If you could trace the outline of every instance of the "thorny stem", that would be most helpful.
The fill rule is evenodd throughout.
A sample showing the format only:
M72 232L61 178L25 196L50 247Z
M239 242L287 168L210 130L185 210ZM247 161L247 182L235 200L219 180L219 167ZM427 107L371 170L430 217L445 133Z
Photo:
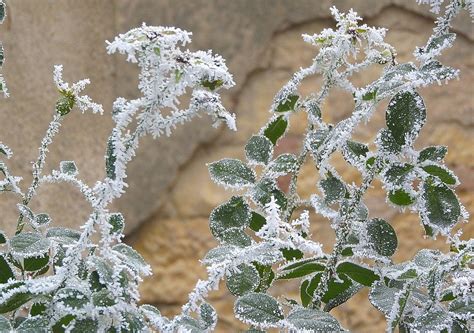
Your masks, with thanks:
M53 119L50 123L46 132L46 133L41 142L41 145L39 149L39 155L37 160L33 165L33 179L31 184L27 192L24 196L22 202L23 205L27 206L35 194L38 187L40 183L40 175L45 163L46 155L48 151L48 147L52 142L52 140L59 129L63 117L55 112ZM17 221L17 225L15 234L21 233L25 225L24 216L21 212Z

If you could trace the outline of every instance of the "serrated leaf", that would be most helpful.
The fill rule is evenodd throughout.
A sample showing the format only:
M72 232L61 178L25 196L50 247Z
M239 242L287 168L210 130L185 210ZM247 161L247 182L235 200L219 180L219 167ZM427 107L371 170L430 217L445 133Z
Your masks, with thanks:
M289 313L286 319L293 327L296 331L315 332L339 332L341 328L337 320L328 313L318 309L300 308L296 308Z
M82 319L76 320L74 323L74 327L69 331L72 333L95 332L98 330L99 323L98 325L98 321L90 318L84 318L86 319Z
M372 305L386 316L389 315L392 308L397 295L400 291L400 289L392 288L388 287L380 281L373 284L370 290L369 295L369 299Z
M60 164L60 171L65 174L72 176L74 176L78 174L78 170L76 165L74 161L61 161Z
M82 291L78 289L70 287L64 287L66 288L59 289L54 296L53 301L56 305L56 306L60 305L66 309L70 309L75 310L84 308L89 302L89 299L86 294Z
M226 285L228 289L232 294L236 296L240 296L245 294L256 290L260 283L260 279L259 274L257 270L253 265L242 264L237 267L238 271L231 272L226 278Z
M386 257L392 256L395 252L397 248L398 244L398 240L395 231L392 226L382 219L377 218L369 221L367 225L367 233L369 245L379 254Z
M36 257L32 257L24 258L23 263L23 267L25 271L33 272L34 271L38 271L44 268L48 265L49 261L50 258L48 254L43 254L45 255L40 255Z
M318 156L319 155L318 151L320 147L321 147L327 138L330 132L330 130L326 128L322 128L324 129L319 129L315 131L308 134L306 143L314 156Z
M218 239L222 239L224 232L231 228L235 228L244 229L250 225L251 215L250 207L245 201L243 197L232 196L230 200L214 209L210 214L209 223L212 235Z
M298 95L289 95L285 100L279 103L275 110L277 112L284 112L293 111L295 108L296 102L298 101L299 97Z
M450 185L454 185L457 183L457 179L453 172L450 170L442 166L434 164L429 164L431 165L426 165L422 167L423 170L429 174L436 177L446 184Z
M202 303L199 310L199 315L201 320L202 326L206 329L213 329L215 326L217 322L217 314L215 309L208 303Z
M15 282L8 284L0 286L0 295L10 295L7 297L2 299L2 301L0 304L0 313L6 313L17 309L21 306L29 301L33 298L33 294L25 289L25 282L21 281L22 282Z
M122 255L122 259L125 264L130 267L141 273L147 273L150 269L149 265L146 262L140 253L135 250L131 247L123 243L120 243L113 246L112 250Z
M287 153L280 155L271 162L268 167L268 171L272 176L276 177L284 175L295 172L297 168L297 159L295 155Z
M336 270L338 274L343 273L345 274L355 281L361 284L369 287L376 281L380 279L380 277L374 273L371 269L351 262L343 262L337 265Z
M447 147L443 146L430 146L420 151L418 158L418 163L421 163L427 160L433 161L436 162L442 161L445 156L447 153Z
M9 243L12 255L16 257L26 258L35 257L44 254L49 251L50 241L39 233L33 232L23 232L16 235L10 239Z
M275 276L275 274L273 270L271 265L263 265L255 262L253 263L259 274L260 278L260 283L256 291L259 292L265 292L271 285L274 280Z
M287 128L288 124L288 122L283 115L276 118L269 123L265 128L263 132L264 136L266 137L275 145L278 140L285 132Z
M386 114L386 120L387 126L394 138L397 144L401 146L410 145L417 136L425 122L426 118L426 109L423 101L420 95L414 91L404 91L396 94L389 103Z
M393 135L390 130L383 128L378 134L376 140L377 145L382 152L386 152L394 154L401 152L401 147L396 141Z
M250 225L249 224L250 229L251 229L256 232L260 230L265 224L266 223L266 219L261 215L253 211L252 210L252 215Z
M4 254L0 254L0 284L7 283L9 279L13 279L15 278L12 270L7 260L6 259Z
M314 123L316 121L321 118L321 110L318 104L313 100L310 101L305 104L305 106L306 108L309 116L310 122Z
M421 213L426 218L424 220L432 227L443 229L452 227L458 220L461 214L461 208L457 198L453 191L448 187L441 183L435 183L428 181L423 184L423 190L422 197L424 201L424 207L425 211Z
M281 268L281 272L278 274L277 279L279 280L286 279L290 279L302 277L311 274L315 272L322 272L325 268L323 264L316 262L312 260L304 260L299 263L293 263L285 267Z
M256 180L256 176L254 171L245 165L242 161L235 159L226 158L216 162L210 163L208 166L209 172L212 180L218 184L221 185L232 188L239 189L246 186L252 185Z
M28 318L21 323L15 330L19 333L44 333L48 332L49 321L47 318L40 316L34 316L36 317L32 317Z
M219 262L221 262L233 256L234 251L239 248L238 247L231 245L223 245L212 249L208 251L204 257L203 262L204 264L209 265Z
M344 183L339 179L329 174L326 179L322 179L319 183L321 187L324 194L326 204L332 204L339 201L344 198L346 193L346 189Z
M415 198L409 193L406 191L402 189L397 189L389 192L388 197L390 201L391 202L397 205L401 206L405 206L413 204L415 202Z
M456 37L456 34L452 33L445 33L447 34L440 35L433 37L431 37L427 46L425 52L428 53L432 52L441 48L446 44L444 43L451 45L454 41Z
M245 147L245 151L247 159L251 162L257 164L261 164L266 165L270 160L273 154L273 145L271 141L267 137L258 135L253 135L247 143Z
M227 229L223 232L220 239L223 244L227 244L234 245L240 247L245 247L250 246L252 241L250 237L246 234L244 230L240 228L232 227L234 228Z
M113 295L105 288L93 293L91 299L92 297L92 302L94 306L99 307L108 307L112 306L116 304L116 301Z
M291 261L296 260L303 258L304 254L301 250L293 248L287 247L289 248L281 248L280 250L283 255L283 256L287 261Z
M384 182L391 184L393 186L402 186L409 178L412 174L414 169L413 165L406 163L396 164L392 165L385 171L384 176Z
M88 259L95 271L91 273L92 277L92 273L96 272L98 279L97 281L91 281L94 282L98 282L105 285L111 285L113 282L113 270L109 263L104 259L100 257L94 256L90 256Z
M33 222L38 226L45 226L51 223L51 219L49 215L45 213L41 213L36 215L35 216Z
M420 316L417 317L413 327L416 331L423 332L432 332L441 331L448 328L452 325L452 320L448 312L444 309L438 306L439 307L434 307L426 311Z
M249 324L262 327L262 328L275 327L284 318L282 310L277 300L267 294L251 292L238 298L235 303L234 308L234 312L237 318L243 322Z
M462 299L464 298L460 297L451 302L449 305L449 311L453 313L457 316L463 318L468 318L468 317L473 315L474 313L474 300L471 298L467 297L467 299Z
M357 282L350 283L349 285L346 284L346 280L343 280L342 286L341 290L335 290L333 284L342 284L337 281L331 280L328 285L328 292L324 295L323 300L326 303L324 307L324 311L328 312L334 308L344 303L354 296L357 293L365 287ZM346 279L350 279L346 277Z
M352 165L356 165L358 161L359 162L365 160L366 157L369 151L368 145L354 141L348 140L345 145L342 151L342 153L346 161L347 161Z

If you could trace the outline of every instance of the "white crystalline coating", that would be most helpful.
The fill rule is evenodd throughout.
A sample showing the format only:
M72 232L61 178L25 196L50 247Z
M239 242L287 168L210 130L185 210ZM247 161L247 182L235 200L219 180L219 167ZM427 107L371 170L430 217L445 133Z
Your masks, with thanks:
M266 224L255 234L259 237L263 239L267 239L278 238L280 231L280 226L282 223L280 216L280 208L276 201L274 196L272 196L270 202L265 206L266 220Z

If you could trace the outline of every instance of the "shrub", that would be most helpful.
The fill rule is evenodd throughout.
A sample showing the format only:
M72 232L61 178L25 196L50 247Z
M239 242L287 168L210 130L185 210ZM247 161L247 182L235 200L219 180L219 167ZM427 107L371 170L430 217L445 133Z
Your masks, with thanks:
M106 47L109 53L121 52L140 67L139 87L142 97L132 100L119 98L114 102L112 116L115 123L108 140L105 156L105 178L90 187L78 178L79 171L73 161L62 161L56 171L42 175L48 148L68 114L76 109L102 114L102 107L82 93L89 80L69 84L62 80L62 66L55 66L54 78L59 94L52 120L41 143L38 158L33 165L33 181L24 193L20 187L21 178L11 175L5 161L13 155L5 144L0 143L1 192L9 192L19 197L17 226L15 235L0 234L0 314L0 331L106 332L179 331L203 332L215 329L218 315L205 298L224 280L229 292L236 296L234 310L236 318L249 326L249 333L271 328L290 331L332 332L345 330L329 312L365 288L369 288L369 301L387 317L387 331L414 332L440 331L468 332L473 313L472 274L473 240L460 240L461 232L452 228L469 217L453 190L460 182L442 161L448 150L443 146L432 146L417 150L412 146L426 120L426 108L417 88L458 78L458 70L444 65L437 59L443 51L453 45L456 35L450 31L450 22L465 7L473 8L473 1L451 0L446 7L426 45L415 50L416 62L398 63L395 48L384 41L386 29L366 26L353 10L345 14L332 7L331 12L337 23L336 29L325 29L319 34L302 36L319 50L311 65L298 71L274 98L269 121L245 145L246 161L226 158L208 165L213 182L239 192L212 211L209 218L210 231L220 244L209 251L203 260L208 272L208 279L198 281L180 315L168 320L152 305L139 305L138 286L143 277L151 273L150 268L137 251L122 242L124 219L120 213L108 211L108 205L125 191L126 166L132 159L143 135L169 136L176 126L202 113L210 115L216 124L223 122L235 131L235 118L221 105L219 91L235 85L222 58L209 52L182 50L190 40L190 33L174 28L141 26L117 37ZM423 248L409 261L396 264L391 259L398 246L397 235L389 223L381 218L371 218L363 196L377 178L382 182L390 205L417 213L428 237L446 236L451 248L449 254ZM52 220L47 213L32 211L28 205L42 183L65 182L78 188L92 208L92 212L80 231L50 226ZM335 124L325 123L322 103L334 87L352 93L355 109L349 117ZM300 154L274 154L274 147L286 133L293 115L303 111L307 116L307 126ZM379 104L387 99L386 126L379 131L374 145L355 141L352 133L363 122L369 121ZM329 219L337 237L332 252L325 253L320 244L311 239L309 209ZM303 163L312 163L319 176L315 192L307 199L297 195L298 179ZM337 151L361 173L360 183L347 184L330 161ZM270 296L274 281L296 280L300 282L300 299ZM352 75L372 66L384 68L379 79L357 88L350 80ZM301 81L314 75L322 75L323 83L320 91L304 96L297 91ZM291 177L288 194L277 186L277 179L285 174ZM188 107L181 110L179 103L187 93L191 96ZM439 12L442 1L431 1L433 11ZM0 89L8 96L5 82L0 75ZM0 0L0 20L5 16L5 4ZM95 231L100 234L98 242L90 238ZM0 58L3 64L3 47Z

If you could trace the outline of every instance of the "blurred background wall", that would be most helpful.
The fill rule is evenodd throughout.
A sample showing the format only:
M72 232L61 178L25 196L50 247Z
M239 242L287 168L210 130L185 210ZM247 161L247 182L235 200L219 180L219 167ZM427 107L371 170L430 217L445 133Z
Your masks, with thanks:
M211 49L225 57L237 84L224 98L226 106L237 114L239 132L211 128L209 119L203 118L178 128L172 139L144 140L136 158L129 167L128 192L113 205L112 210L123 211L127 221L127 241L139 250L153 267L155 275L145 280L142 289L143 301L157 305L166 315L177 313L197 279L206 275L198 260L214 245L206 220L211 210L231 195L210 182L205 164L224 157L242 158L245 141L265 123L273 96L299 67L309 65L316 51L301 40L301 33L314 33L334 24L329 15L329 7L335 5L343 11L354 7L370 24L389 28L388 41L398 49L400 62L410 60L415 46L424 44L432 29L433 20L426 7L419 7L413 0L196 0L192 1L180 0L7 0L8 16L0 31L7 58L3 71L12 97L0 101L0 139L12 148L15 154L9 164L14 174L24 176L24 186L31 181L31 161L36 159L38 145L52 116L57 93L52 82L53 64L63 64L65 79L72 82L88 76L93 82L87 91L95 101L103 103L107 113L103 116L73 113L68 116L55 143L51 147L46 170L57 169L60 160L75 160L84 180L90 185L103 177L105 142L112 126L110 111L113 100L119 96L131 98L136 96L137 70L120 56L106 56L105 41L140 24L177 26L193 32L192 49ZM474 141L473 94L474 70L473 45L474 33L469 16L463 15L454 23L458 36L454 47L443 56L444 62L461 70L460 80L452 82L446 87L432 87L421 90L428 108L428 121L417 143L418 147L435 144L449 145L449 153L446 160L463 182L457 192L470 212L474 212L474 162L472 145ZM366 201L373 215L389 220L399 234L400 249L394 260L399 261L411 256L422 246L446 248L445 239L425 240L416 215L399 212L384 205L384 193L378 184L368 193ZM82 201L80 194L63 185L44 186L32 204L33 210L50 212L56 225L79 227L89 213L88 206ZM369 304L366 293L362 292L333 313L353 332L380 332L385 328L381 315ZM232 318L232 297L223 289L211 297L213 303L223 315L217 330L225 332L238 330L240 326ZM353 109L345 93L336 91L323 106L325 120L335 122L347 117ZM0 204L0 228L11 234L16 222L16 198L3 195ZM278 152L297 152L304 127L304 117L293 118L290 135L277 147ZM334 236L326 221L313 213L312 217L314 238L324 243L328 251ZM358 135L367 142L373 142L376 130L384 123L383 107ZM309 164L304 168L300 183L300 195L307 196L313 191L317 179ZM344 177L355 178L355 172L336 159ZM275 286L291 297L298 287L287 284ZM360 85L376 73L370 71L353 79ZM319 82L317 78L301 89L306 93L315 89ZM467 224L464 237L472 237L474 228Z

